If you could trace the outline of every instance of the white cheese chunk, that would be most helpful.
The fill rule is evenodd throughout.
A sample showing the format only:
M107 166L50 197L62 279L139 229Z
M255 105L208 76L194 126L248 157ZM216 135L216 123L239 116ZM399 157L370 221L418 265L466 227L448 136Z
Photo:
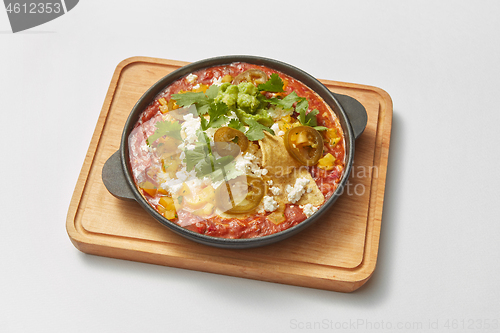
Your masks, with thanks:
M218 77L220 78L213 78L212 80L212 84L215 85L219 86L222 85L222 77Z
M279 187L275 186L273 187L271 187L270 190L273 194L274 195L279 195L281 193L281 189Z
M273 212L278 209L278 204L276 200L274 200L274 198L270 196L264 196L263 198L264 210L267 212Z
M306 187L310 181L309 179L302 177L301 178L297 178L295 183L293 187L291 185L287 185L286 190L288 197L289 202L294 203L298 201L306 191Z
M280 129L278 123L274 123L271 127L271 128L277 136L284 136L285 132L281 130Z
M238 156L235 160L235 169L242 173L242 174L253 175L260 177L260 176L265 175L270 171L264 168L260 168L260 167L257 161L258 160L256 156L248 152Z
M195 83L198 77L198 76L191 73L192 74L189 74L186 78L187 81L192 84Z
M302 205L298 206L303 210L303 213L307 216L305 217L309 217L315 213L319 208L320 207L316 207L311 204L305 204L307 205Z

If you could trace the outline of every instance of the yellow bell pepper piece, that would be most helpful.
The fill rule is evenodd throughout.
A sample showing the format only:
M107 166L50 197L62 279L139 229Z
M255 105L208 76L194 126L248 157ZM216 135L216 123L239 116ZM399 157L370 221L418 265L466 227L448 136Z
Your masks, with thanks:
M334 167L335 160L336 160L334 156L329 153L319 160L317 166L322 169L327 170L332 170Z
M326 132L326 136L329 142L329 143L332 147L336 145L340 140L340 137L337 130L334 128L329 128Z
M168 219L172 219L176 218L176 211L174 202L172 198L167 196L165 196L160 198L159 203L158 209L163 216Z
M206 93L206 92L209 87L208 85L204 84L200 84L198 88L192 90L192 92L201 92Z
M199 209L209 203L211 204L215 202L215 191L212 186L208 186L198 193L193 193L190 195L184 196L184 201L187 206L193 209Z
M199 209L194 211L193 214L198 216L205 217L212 215L215 207L212 203L207 203L206 205Z
M157 195L157 194L161 194L166 195L167 193L164 189L160 188L159 188L152 183L148 181L146 181L144 182L139 184L139 188L141 189L149 195L153 197Z
M233 80L233 77L232 76L228 74L229 75L225 75L221 80L222 83L230 82L229 83Z

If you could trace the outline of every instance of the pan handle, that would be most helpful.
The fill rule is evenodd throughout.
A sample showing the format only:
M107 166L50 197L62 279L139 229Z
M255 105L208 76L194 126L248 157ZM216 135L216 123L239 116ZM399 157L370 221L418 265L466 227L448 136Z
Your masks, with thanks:
M332 93L336 98L342 106L348 117L350 122L353 129L354 135L356 139L362 134L366 127L368 118L366 110L362 104L357 100L349 96L344 95L335 93Z
M102 172L102 179L105 186L110 193L114 196L120 199L130 201L135 200L132 190L128 184L123 172L120 155L120 151L118 150L106 161L103 167Z

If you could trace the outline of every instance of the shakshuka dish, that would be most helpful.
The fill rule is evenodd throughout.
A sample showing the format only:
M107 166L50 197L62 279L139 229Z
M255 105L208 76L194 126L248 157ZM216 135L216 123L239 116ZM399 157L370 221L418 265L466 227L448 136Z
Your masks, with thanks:
M298 80L270 68L252 64L238 62L227 65L211 67L191 73L166 87L142 113L128 138L130 166L137 189L151 206L168 220L194 232L210 236L225 238L251 238L274 234L300 223L317 212L338 186L345 167L345 147L344 134L336 115L318 95Z

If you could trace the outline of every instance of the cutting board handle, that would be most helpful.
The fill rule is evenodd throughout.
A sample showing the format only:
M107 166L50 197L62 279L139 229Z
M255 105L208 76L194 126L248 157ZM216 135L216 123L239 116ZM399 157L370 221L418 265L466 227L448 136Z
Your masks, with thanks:
M105 186L110 193L116 197L123 200L135 200L133 193L124 175L120 155L120 150L118 150L106 161L103 167L102 172L102 179Z
M332 93L342 106L348 117L350 122L353 129L354 135L356 139L361 135L366 127L368 118L366 110L362 104L357 100L349 96L344 95L335 93Z

